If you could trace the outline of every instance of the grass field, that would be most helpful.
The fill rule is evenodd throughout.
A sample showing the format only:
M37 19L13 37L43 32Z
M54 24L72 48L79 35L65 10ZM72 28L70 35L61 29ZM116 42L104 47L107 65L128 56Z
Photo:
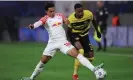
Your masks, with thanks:
M19 80L23 77L28 76L30 76L36 65L39 61L40 57L42 54L44 47L45 49L45 44L41 43L31 43L25 42L27 43L0 43L0 80ZM105 66L104 67L107 71L108 72L108 76L107 80L133 80L133 48L108 48L108 51L105 53L101 51L102 52L95 52L95 60L92 64L97 65L103 62L104 62ZM54 58L44 67L44 71L37 77L37 80L72 80L73 66L73 59L70 57L66 56L60 52L58 51ZM96 80L95 77L89 69L88 71L85 67L81 66L79 73L80 80Z

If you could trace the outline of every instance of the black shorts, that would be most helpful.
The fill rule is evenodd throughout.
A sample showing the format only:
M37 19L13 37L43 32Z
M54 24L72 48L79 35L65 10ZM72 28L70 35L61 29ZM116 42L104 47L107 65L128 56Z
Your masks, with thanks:
M76 47L75 45L74 45L76 41L79 41L81 44L84 50L84 55L88 55L90 53L88 52L93 52L93 49L90 42L88 35L87 35L83 37L80 36L75 34L72 34L71 41L72 44Z

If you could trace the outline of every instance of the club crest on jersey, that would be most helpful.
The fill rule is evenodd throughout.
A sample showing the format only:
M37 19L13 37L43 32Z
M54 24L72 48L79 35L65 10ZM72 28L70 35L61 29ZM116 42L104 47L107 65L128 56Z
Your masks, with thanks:
M56 22L51 26L55 27L59 27L57 26L61 25L61 22Z

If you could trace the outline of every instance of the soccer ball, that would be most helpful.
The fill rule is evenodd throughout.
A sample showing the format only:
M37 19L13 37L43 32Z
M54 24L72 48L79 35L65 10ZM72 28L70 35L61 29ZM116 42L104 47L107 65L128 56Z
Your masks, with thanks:
M96 79L100 80L104 80L107 74L105 70L101 68L95 71Z

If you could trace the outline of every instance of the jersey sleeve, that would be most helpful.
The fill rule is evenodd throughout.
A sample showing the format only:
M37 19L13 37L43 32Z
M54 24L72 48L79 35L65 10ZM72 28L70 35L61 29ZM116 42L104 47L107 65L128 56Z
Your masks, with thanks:
M88 18L91 20L93 20L93 13L91 11L87 10L85 10L85 14L86 13Z
M46 16L42 17L39 21L43 21L41 22L45 25L48 18L48 16Z
M61 17L64 23L67 24L68 22L67 23L67 18L61 13L57 13L56 15Z
M64 21L66 18L62 13L58 13L55 15L60 16L61 16L61 17Z

